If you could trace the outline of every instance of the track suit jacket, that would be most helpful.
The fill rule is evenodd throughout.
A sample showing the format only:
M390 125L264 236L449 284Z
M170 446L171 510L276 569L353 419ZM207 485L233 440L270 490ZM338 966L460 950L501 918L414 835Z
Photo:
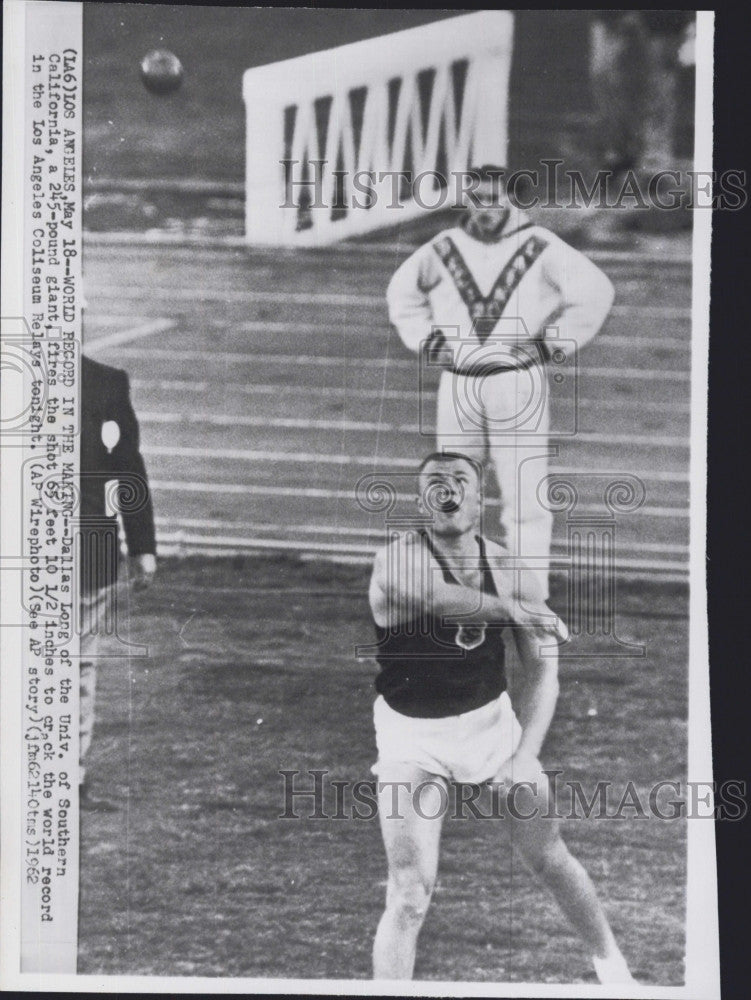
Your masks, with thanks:
M119 503L129 555L133 556L156 552L154 517L145 465L140 451L138 422L131 403L128 377L125 371L94 361L83 354L81 386L81 425L79 573L81 627L79 780L84 781L85 760L92 740L96 684L96 670L101 638L117 629L117 614L127 603L116 599L119 553L117 517L107 511L107 483L118 480ZM102 439L103 426L110 422L117 424L119 439L109 452Z

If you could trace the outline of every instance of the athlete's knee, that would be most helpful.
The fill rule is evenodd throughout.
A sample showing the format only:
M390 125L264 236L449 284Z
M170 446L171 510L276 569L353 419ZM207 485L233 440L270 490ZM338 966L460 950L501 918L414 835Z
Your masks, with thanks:
M421 876L417 873L409 873L401 872L389 876L387 895L387 908L395 913L400 922L412 925L421 925L429 907L433 890L433 881Z
M523 844L521 850L522 856L527 866L538 878L545 880L547 876L555 873L567 857L568 851L560 835L556 832L548 839L531 843ZM554 822L552 821L540 820L544 822Z

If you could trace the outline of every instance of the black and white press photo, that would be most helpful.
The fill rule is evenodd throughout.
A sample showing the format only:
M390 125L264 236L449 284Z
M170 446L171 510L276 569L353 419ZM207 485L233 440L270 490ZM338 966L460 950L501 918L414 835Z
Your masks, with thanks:
M14 83L5 122L3 276L4 485L3 706L4 907L3 982L21 990L60 989L578 997L720 997L714 823L742 820L747 810L744 782L713 780L705 585L706 390L711 214L745 206L745 173L712 170L712 13L690 11L361 9L6 1L5 79Z

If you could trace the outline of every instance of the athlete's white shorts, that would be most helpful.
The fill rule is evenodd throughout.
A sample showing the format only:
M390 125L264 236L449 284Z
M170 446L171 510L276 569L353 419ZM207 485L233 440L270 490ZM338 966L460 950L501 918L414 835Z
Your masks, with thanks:
M508 694L504 691L499 698L479 708L462 714L439 718L416 718L407 716L392 709L380 695L374 703L374 718L378 758L371 771L383 780L388 780L389 765L411 763L431 774L462 783L480 784L495 777L504 763L513 755L521 737L521 727L515 715Z

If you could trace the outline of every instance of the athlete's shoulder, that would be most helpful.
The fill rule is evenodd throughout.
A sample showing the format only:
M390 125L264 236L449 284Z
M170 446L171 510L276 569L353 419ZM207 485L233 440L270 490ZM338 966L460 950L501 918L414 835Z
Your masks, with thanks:
M386 608L405 585L409 587L409 581L415 582L415 566L420 565L419 548L422 540L412 532L405 532L377 550L374 560L369 589L369 598L372 612L378 624L385 624L384 616Z
M493 570L507 574L513 573L517 563L512 553L504 545L493 539L483 536L485 550L485 554Z
M377 571L386 567L389 563L398 558L403 561L403 557L408 557L418 550L422 544L420 535L412 531L405 531L397 535L384 545L377 549L374 558L374 569Z
M508 548L493 539L484 538L486 555L497 582L501 582L503 592L514 594L525 602L537 603L545 599L535 573L525 566L525 562L512 554Z

